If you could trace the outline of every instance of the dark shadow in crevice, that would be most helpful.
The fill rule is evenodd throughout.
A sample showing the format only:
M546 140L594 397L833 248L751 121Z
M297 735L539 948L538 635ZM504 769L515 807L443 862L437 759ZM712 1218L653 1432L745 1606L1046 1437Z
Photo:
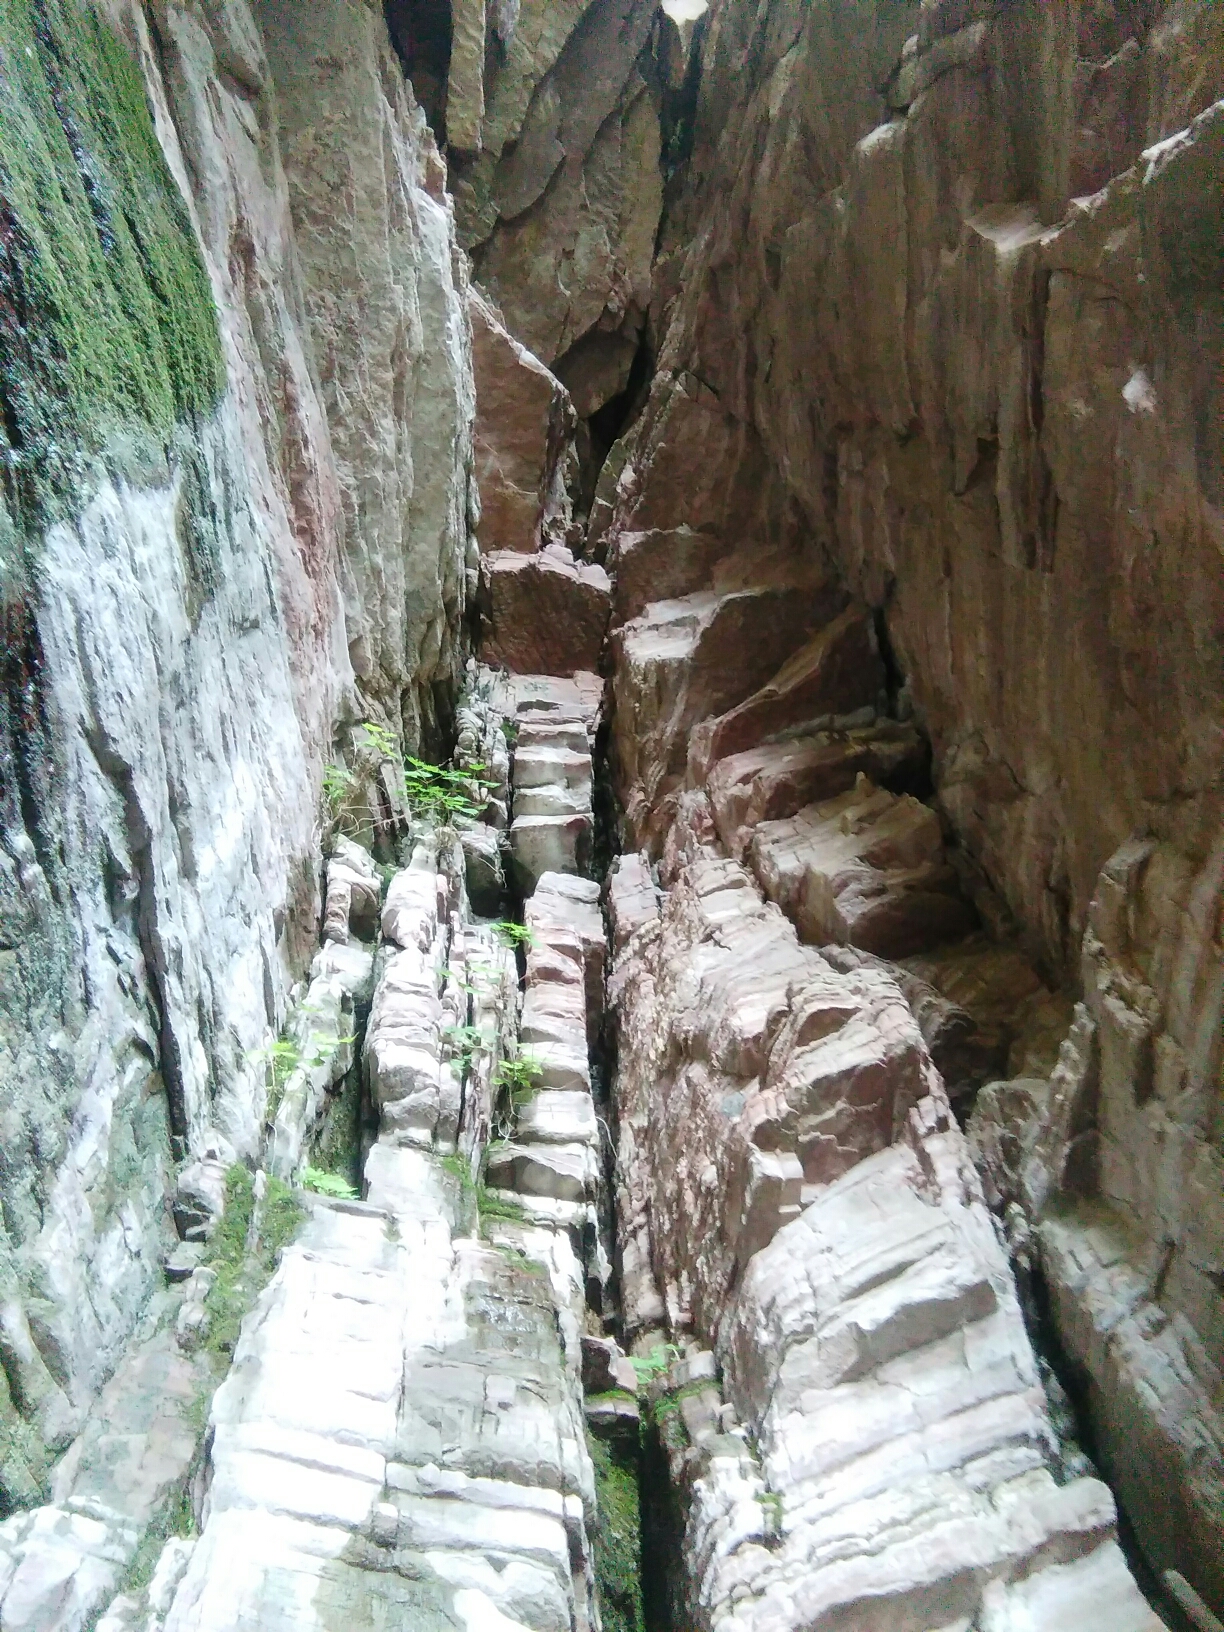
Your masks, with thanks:
M589 446L584 460L583 489L578 506L581 513L589 513L600 474L613 444L624 434L645 405L654 373L654 356L644 333L632 361L625 388L590 416L585 422L589 439Z
M1030 1266L1013 1261L1012 1266L1028 1335L1039 1360L1047 1366L1065 1395L1073 1417L1074 1440L1091 1462L1097 1477L1110 1483L1102 1469L1100 1450L1090 1414L1090 1379L1064 1350L1055 1325L1048 1288L1039 1263ZM1171 1632L1197 1632L1197 1628L1167 1591L1145 1554L1117 1491L1113 1490L1117 1512L1117 1538L1127 1564L1144 1598Z
M683 1558L684 1526L682 1511L671 1482L667 1457L655 1428L649 1424L642 1429L640 1486L642 1607L645 1632L672 1632L687 1625L683 1588L684 1576Z
M389 33L406 76L440 147L446 143L446 105L452 43L452 15L449 0L384 0L384 13Z

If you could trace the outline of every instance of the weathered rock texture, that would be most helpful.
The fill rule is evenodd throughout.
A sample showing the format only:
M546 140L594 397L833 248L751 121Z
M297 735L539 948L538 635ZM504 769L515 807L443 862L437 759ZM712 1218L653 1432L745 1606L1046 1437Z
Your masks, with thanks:
M1034 1595L1043 1626L1160 1627L1131 1580L1113 1537L1114 1506L1105 1485L1088 1477L1065 1482L1011 1277L965 1144L902 991L883 969L841 973L807 947L738 863L710 856L682 869L659 914L644 909L632 859L611 881L619 950L612 987L619 1014L620 1190L626 1323L635 1332L665 1324L715 1350L729 1407L705 1422L687 1406L697 1379L673 1368L674 1395L655 1401L686 1501L687 1610L693 1624L721 1629L960 1625L1007 1626Z
M565 488L566 456L572 444L575 415L566 389L529 351L508 333L499 315L475 289L469 298L473 332L473 365L477 399L475 431L475 467L481 503L480 535L483 551L535 551L546 539L563 541L568 519L568 495Z
M565 381L580 416L587 417L625 389L650 304L652 260L662 204L658 7L654 0L525 0L512 7L481 7L479 0L455 8L446 127L461 243L472 251L477 276L502 309L512 333ZM481 34L480 50L475 51L473 28Z
M582 1432L580 1326L584 1276L566 1231L506 1223L483 1239L472 1200L470 1166L489 1130L488 1103L446 1043L462 972L492 988L496 955L467 917L465 902L423 844L390 884L383 912L384 949L369 1031L368 1070L381 1114L379 1136L365 1161L365 1200L318 1205L243 1331L231 1374L213 1401L210 1476L201 1534L165 1619L165 1631L406 1626L420 1632L562 1632L590 1624L591 1563L586 1523L594 1517L591 1469ZM540 1109L541 1162L587 1148L595 1118L566 1129ZM579 964L577 1031L585 1069L585 1025ZM563 1090L538 1096L557 1103L563 1121L574 1095Z
M1106 6L1083 0L362 0L111 3L11 0L0 18L0 628L0 1625L5 1632L594 1631L608 1528L592 1472L648 1422L684 1535L664 1574L674 1625L706 1632L1155 1632L1116 1540L1114 1499L1068 1435L1066 1401L1030 1335L1039 1310L1143 1551L1224 1613L1224 1081L1222 472L1224 12L1209 0ZM317 1188L304 1229L279 1258L264 1223L296 1220L300 1178ZM625 847L605 892L592 873L613 828L608 770ZM451 752L471 802L416 764ZM638 1591L622 1570L604 1624Z
M119 6L106 24L68 0L36 32L23 4L6 13L4 49L27 77L6 75L0 153L16 231L7 272L29 291L56 273L66 341L34 310L30 334L67 347L65 367L94 413L87 431L51 420L76 462L58 484L50 455L43 507L30 506L28 477L6 477L3 547L4 696L0 910L3 1218L0 1273L7 1339L0 1393L0 1511L37 1498L50 1452L65 1448L160 1276L174 1159L199 1148L214 1123L239 1152L252 1150L263 1109L264 1068L251 1055L281 1024L288 990L313 948L320 887L314 812L337 721L376 715L415 744L431 731L455 665L468 535L472 391L464 287L440 162L375 11L354 2L253 14L242 0L158 8L156 42L141 8ZM90 383L124 340L119 311L162 309L168 369L184 368L189 322L156 279L175 276L172 253L199 267L199 313L216 299L215 386L171 399L106 401ZM138 199L166 195L181 218L159 243L144 223L148 282L108 295L123 239L87 202L116 194L127 164ZM6 437L41 449L39 352L6 349ZM38 212L52 196L80 198L78 237L37 237ZM162 354L138 337L136 379ZM87 76L72 103L58 61ZM51 147L45 171L26 174L44 139ZM107 115L106 86L127 111ZM128 149L105 146L122 128Z
M868 971L870 953L908 961L907 994L968 1106L986 1074L999 1076L974 1143L1018 1265L1044 1278L1071 1377L1082 1386L1101 1453L1152 1563L1182 1570L1219 1612L1224 1429L1219 1413L1221 1125L1220 791L1222 725L1220 168L1224 151L1224 44L1220 8L1191 2L1144 7L924 4L712 6L705 24L692 151L672 183L650 310L659 359L647 406L608 459L592 509L592 532L614 575L614 762L629 835L674 879L722 848L744 859L808 940L843 942L838 969ZM861 695L805 704L801 679L815 632L854 601L874 611L884 675L864 653ZM971 1015L957 994L972 958L974 916L1086 1005L1051 1076L1058 1004L1015 968L1001 1008L982 978ZM774 561L793 561L783 615L710 638L736 600L777 583ZM660 1284L661 1313L682 1321L715 1269L698 1256ZM896 757L910 721L930 740L934 811L920 755ZM983 1625L1052 1613L1035 1587L1032 1607L982 1607ZM696 1075L729 1059L722 1036L693 1042ZM626 1222L627 1283L645 1251L634 1213ZM867 1112L851 1095L838 1114L857 1127ZM661 1196L669 1243L685 1234ZM974 1060L956 1052L975 1025Z

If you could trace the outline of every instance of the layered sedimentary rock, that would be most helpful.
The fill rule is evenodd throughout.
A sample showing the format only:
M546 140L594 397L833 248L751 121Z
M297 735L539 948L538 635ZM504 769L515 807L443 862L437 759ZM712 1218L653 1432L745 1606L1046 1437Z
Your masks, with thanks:
M571 1632L638 1626L637 1549L655 1542L651 1615L706 1632L1155 1630L1118 1546L1109 1478L1147 1560L1204 1627L1224 1605L1222 1322L1220 607L1221 9L1203 0L1140 5L782 0L451 0L133 7L13 2L0 24L0 454L0 698L0 1623L7 1632L230 1632L275 1626ZM1077 1448L1053 1361L1084 1411L1097 1468ZM633 1482L644 1443L653 1507L640 1535Z
M382 915L387 950L371 1016L367 1060L381 1119L379 1137L365 1161L365 1200L317 1205L243 1332L232 1373L213 1403L210 1475L203 1527L164 1621L166 1632L192 1628L375 1626L393 1618L415 1628L563 1629L589 1624L591 1475L583 1438L578 1330L585 1278L565 1232L505 1222L483 1239L467 1175L488 1133L488 1087L448 1055L443 1019L454 998L455 964L472 976L497 960L424 847L392 881ZM585 1041L579 976L579 1036Z
M659 361L646 407L608 459L592 510L592 535L614 574L615 769L632 842L646 845L665 885L720 847L747 863L809 941L847 943L830 961L847 975L884 953L955 1086L961 1117L993 1076L973 1129L986 1191L1026 1285L1044 1281L1064 1362L1150 1562L1183 1571L1219 1612L1220 1470L1218 1258L1220 994L1218 841L1220 829L1219 371L1221 44L1219 8L1188 3L1145 9L929 4L911 7L712 7L704 29L694 137L659 244L652 309ZM863 658L861 714L822 719L787 706L811 641L796 605L776 642L722 642L724 700L704 699L697 596L745 554L767 586L778 550L806 564L811 607L821 572L842 601L821 607L814 631L854 601L874 610L883 675ZM900 764L898 734L917 726L932 750ZM990 1615L1053 1614L1036 1587L1031 1602ZM1067 998L1083 994L1086 1007L1068 1033ZM630 1221L626 1274L644 1250Z
M611 980L620 1019L618 1090L624 1294L630 1331L666 1325L714 1350L728 1408L713 1407L702 1421L692 1359L671 1370L684 1425L664 1430L686 1498L687 1611L697 1624L726 1629L952 1624L1006 1626L1033 1601L1045 1626L1073 1617L1095 1627L1157 1628L1115 1545L1113 1500L1098 1479L1064 1479L1044 1395L1007 1266L963 1138L901 989L882 968L840 972L807 947L738 863L711 856L683 868L658 913L645 906L632 862L613 876L611 904L621 945Z

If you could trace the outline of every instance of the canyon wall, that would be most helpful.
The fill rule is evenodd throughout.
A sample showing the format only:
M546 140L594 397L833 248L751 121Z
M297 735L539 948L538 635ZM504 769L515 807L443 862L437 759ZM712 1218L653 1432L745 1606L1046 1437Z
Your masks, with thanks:
M962 894L995 939L1022 949L1048 986L1085 1001L1060 1062L1012 1059L971 1123L988 1185L1016 1257L1036 1274L1098 1445L1153 1563L1184 1568L1218 1605L1223 1444L1219 1414L1221 1142L1221 544L1221 20L1218 8L924 4L712 7L704 21L693 150L670 188L650 312L658 364L643 411L608 458L592 512L591 542L613 574L614 753L629 834L668 873L714 840L741 856L761 815L780 818L749 852L759 884L816 944L833 939L900 956L920 949L897 915L886 934L864 905L825 910L844 887L824 821L862 824L854 805L800 807L829 787L828 756L764 747L847 705L802 679L819 668L806 635L850 597L873 613L883 669L857 700L917 725L930 743L933 798ZM962 935L929 890L920 908L927 946ZM676 1225L668 1213L649 1250L666 1258ZM956 989L929 961L920 971L950 998Z
M0 1629L4 1632L337 1632L402 1624L438 1632L1158 1632L1212 1632L1224 1607L1224 798L1224 494L1224 12L1210 0L385 0L10 0L0 24Z
M405 85L380 16L362 4L268 9L258 24L245 5L118 7L106 18L69 3L6 11L3 103L5 398L3 830L3 1399L0 1403L0 1506L36 1498L50 1458L67 1446L162 1273L176 1163L211 1142L250 1153L261 1134L265 1068L251 1056L278 1028L318 933L320 780L337 734L366 717L382 720L414 747L449 724L470 535L473 395L464 272L435 144Z

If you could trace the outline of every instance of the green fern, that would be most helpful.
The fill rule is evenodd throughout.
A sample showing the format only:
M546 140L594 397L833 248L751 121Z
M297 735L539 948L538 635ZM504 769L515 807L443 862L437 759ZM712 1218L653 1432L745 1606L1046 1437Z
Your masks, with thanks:
M308 1165L302 1169L301 1184L304 1189L335 1199L356 1199L358 1192L354 1186L340 1176Z

